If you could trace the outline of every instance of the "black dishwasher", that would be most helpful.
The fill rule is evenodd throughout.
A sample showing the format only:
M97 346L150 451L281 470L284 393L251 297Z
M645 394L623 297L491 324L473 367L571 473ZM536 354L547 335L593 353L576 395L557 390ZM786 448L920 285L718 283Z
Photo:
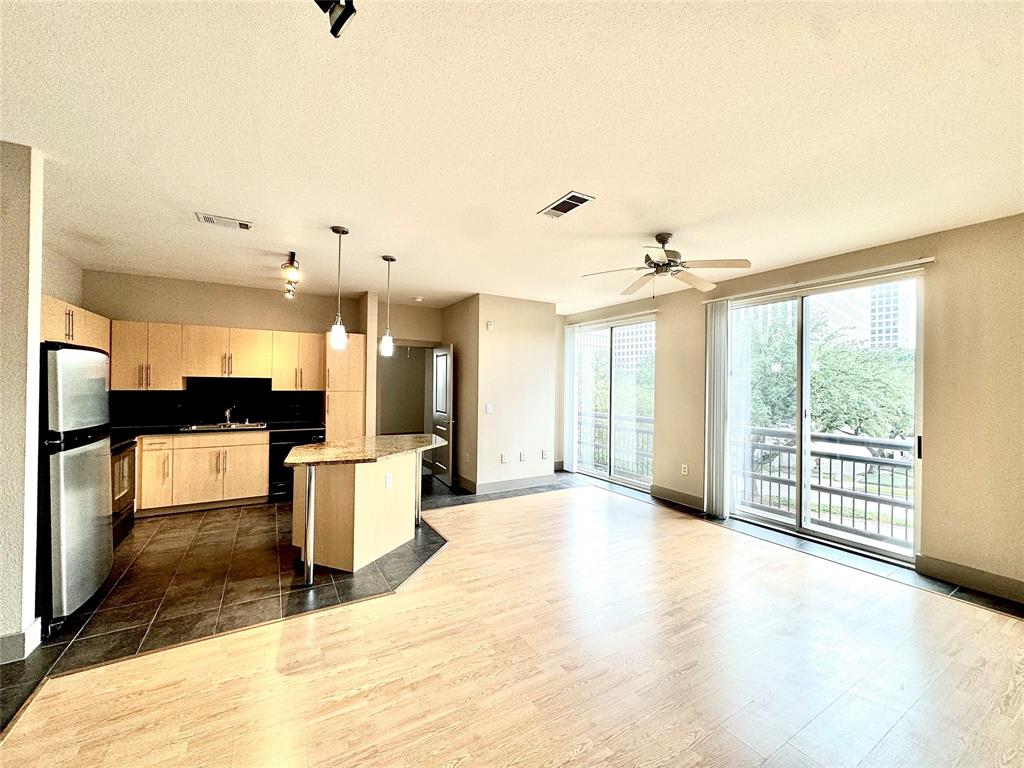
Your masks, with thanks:
M325 429L322 425L314 427L300 427L276 429L269 429L269 498L275 501L292 501L293 469L285 466L284 461L291 449L298 445L323 442L325 438Z

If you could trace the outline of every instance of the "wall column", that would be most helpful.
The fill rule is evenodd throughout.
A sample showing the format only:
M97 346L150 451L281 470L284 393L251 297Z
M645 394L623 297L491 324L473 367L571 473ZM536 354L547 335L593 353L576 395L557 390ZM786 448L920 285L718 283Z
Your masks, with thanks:
M0 329L0 390L4 395L4 406L0 411L0 442L3 446L3 459L0 463L0 662L23 658L40 643L40 624L35 615L35 572L36 558L40 326L42 251L43 159L38 149L0 141Z
M360 298L360 311L364 325L366 337L365 386L365 436L373 436L377 434L377 361L379 340L378 335L378 307L379 301L377 292L368 292Z

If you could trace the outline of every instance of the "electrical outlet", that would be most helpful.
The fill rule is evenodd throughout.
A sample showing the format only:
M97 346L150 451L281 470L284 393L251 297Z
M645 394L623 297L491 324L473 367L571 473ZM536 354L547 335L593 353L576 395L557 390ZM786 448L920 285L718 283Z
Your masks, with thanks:
M504 464L508 462L507 456L505 453L501 453L500 456L500 463Z
M467 450L464 453L464 461L468 463L470 459L470 454Z
M541 455L542 459L549 459L550 457L550 452L547 450L542 450Z
M689 474L688 464L682 464L681 467L681 474L685 476Z
M525 462L527 458L527 455L525 451L521 451L519 455L519 459L521 462Z
M391 472L385 474L385 488L390 489L393 483L393 477Z

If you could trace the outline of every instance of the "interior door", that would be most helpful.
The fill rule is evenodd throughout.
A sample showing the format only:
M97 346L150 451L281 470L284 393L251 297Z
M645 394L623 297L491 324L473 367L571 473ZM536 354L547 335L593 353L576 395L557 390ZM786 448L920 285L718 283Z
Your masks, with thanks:
M424 462L429 470L442 482L449 486L453 484L454 430L454 358L452 345L433 348L432 434L447 440L447 445L424 453Z

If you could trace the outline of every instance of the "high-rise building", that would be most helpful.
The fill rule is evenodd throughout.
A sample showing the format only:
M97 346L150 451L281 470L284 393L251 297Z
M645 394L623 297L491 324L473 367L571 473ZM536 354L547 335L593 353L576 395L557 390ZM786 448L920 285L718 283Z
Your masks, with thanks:
M905 281L872 286L870 298L870 342L872 347L881 348L911 348L915 345L916 321L914 286L913 281Z

